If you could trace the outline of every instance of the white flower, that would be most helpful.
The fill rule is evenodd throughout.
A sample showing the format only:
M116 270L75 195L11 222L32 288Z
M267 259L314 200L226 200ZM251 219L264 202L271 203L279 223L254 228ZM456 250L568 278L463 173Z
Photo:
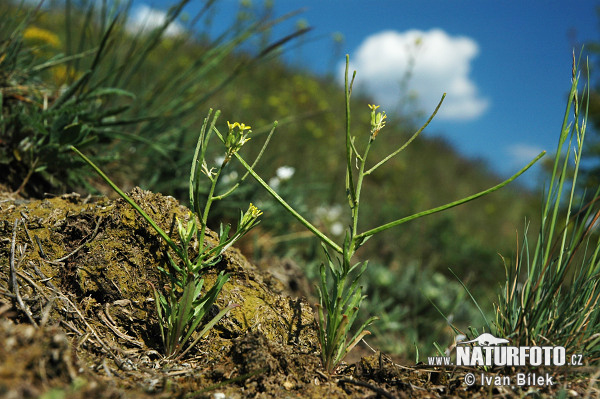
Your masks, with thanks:
M282 181L288 180L289 179L293 176L295 172L295 168L290 166L280 166L276 171L276 176Z
M340 235L344 232L344 228L343 224L339 222L336 222L332 224L331 229L331 233L334 235Z
M315 210L315 214L318 219L325 225L329 226L330 232L334 235L339 235L343 234L344 230L344 223L342 219L342 208L339 204L335 204L330 206L324 205L318 206Z

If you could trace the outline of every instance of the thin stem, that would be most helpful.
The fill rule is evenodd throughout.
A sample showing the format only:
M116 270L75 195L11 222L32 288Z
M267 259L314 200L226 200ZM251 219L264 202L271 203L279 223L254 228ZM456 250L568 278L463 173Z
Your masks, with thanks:
M355 238L357 234L358 223L358 219L360 200L362 185L365 175L364 171L367 158L373 139L369 139L369 141L366 147L365 152L360 162L358 178L357 182L354 207L352 209L352 214L353 222L350 248L351 248L349 261L353 253Z
M217 120L220 115L220 110L217 110L207 131L205 130L206 126L206 122L210 116L211 109L208 115L202 128L200 138L198 139L202 141L201 147L201 151L199 163L193 164L196 169L205 165L205 156L208 145L209 140ZM196 176L193 181L194 186L194 197L192 206L194 211L200 216L200 207L199 203L200 193L200 185ZM189 183L192 184L192 181ZM192 198L189 199L192 201Z
M190 174L189 187L189 193L190 205L194 212L198 212L199 208L197 208L198 203L195 194L195 185L197 177L198 169L202 167L201 163L204 161L205 149L205 144L206 128L211 115L214 109L210 108L207 117L205 118L202 126L200 135L198 139L192 162ZM218 116L218 110L213 121L214 122ZM200 162L197 160L200 153Z
M258 155L252 164L251 168L254 169L260 160L269 143L276 128L279 122L275 121L271 130L270 131L266 140ZM248 176L249 172L247 171L237 183L226 192L215 197L216 200L220 200L226 197L232 193Z
M444 93L434 111L424 125L420 129L416 131L406 143L398 149L383 159L367 171L364 175L368 175L370 174L383 164L403 150L415 139L416 139L423 130L428 126L435 116L440 108L445 98L446 93Z
M354 154L361 162L363 159L358 152L358 151L355 146L354 141L356 140L352 139L350 143Z
M578 145L575 151L575 168L573 172L573 178L571 184L571 190L568 204L566 212L564 232L563 234L559 257L558 268L562 267L562 262L567 234L567 229L573 204L573 201L577 184L577 179L579 172L582 150L583 152L583 144L585 137L586 127L586 123L588 116L588 110L586 106L585 116L581 125L579 125L580 113L580 107L578 100L577 91L575 91L574 104L574 127L573 134L576 136ZM587 86L588 93L584 93L588 99L589 97L589 86ZM575 83L575 86L578 82L578 77Z
M200 246L200 251L203 252L204 250L204 242L209 212L213 201L215 200L214 193L218 179L225 165L225 161L221 166L216 173L214 177L208 176L211 181L211 187L207 199L201 221L201 227L198 242Z
M343 254L343 249L303 217L295 210L281 197L251 168L237 152L234 154L237 159L256 180L261 186L291 214L302 224L322 241L331 247L340 254Z
M270 194L291 214L302 224L322 241L331 247L340 254L343 254L343 249L303 217L295 210L281 197L252 169L256 162L251 166L240 156L238 152L235 152L234 155L245 168L259 183ZM224 143L224 138L216 128L213 128L214 131Z
M78 155L95 170L98 175L116 192L136 210L155 230L177 254L180 258L184 259L184 256L180 249L175 243L145 212L141 207L137 204L114 183L89 159L71 144L70 149Z
M351 89L348 82L349 62L349 56L347 53L346 57L345 80L345 95L346 117L346 150L347 166L346 186L348 199L353 208L354 208L356 201L356 194L353 180L352 169L352 147L353 145L350 133L350 99ZM354 79L354 74L353 76L352 82Z
M356 236L356 241L370 236L409 221L415 219L435 213L440 212L476 199L496 191L510 183L527 170L541 158L546 152L543 151L527 165L509 179L493 187L481 192L447 204L403 218L397 220L364 232Z
M548 221L549 211L558 168L560 163L560 158L562 153L562 149L571 129L571 126L568 121L571 113L571 107L576 94L578 81L576 72L578 65L576 66L574 52L573 55L573 65L572 84L563 119L560 136L553 166L548 193L542 219L542 230L545 230L545 226L549 221L549 227L550 231L548 235L549 239L544 252L542 241L538 243L532 264L536 268L539 251L541 249L543 258L541 264L546 264L550 253L551 240L555 224L557 212L557 204L559 203L562 192L566 167L566 159L564 164L563 171L559 179L558 187L556 192L557 197L554 206L554 212L552 216L552 220ZM567 160L571 152L566 151Z

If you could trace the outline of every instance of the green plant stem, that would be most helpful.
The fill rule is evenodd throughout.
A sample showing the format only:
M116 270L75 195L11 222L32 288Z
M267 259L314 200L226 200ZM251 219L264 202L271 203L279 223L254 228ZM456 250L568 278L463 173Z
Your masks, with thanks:
M428 120L422 126L422 127L413 134L406 143L392 153L387 156L375 165L368 170L364 175L369 175L386 162L393 157L405 149L413 140L417 138L424 129L428 126L435 116L440 108L446 96L446 93L444 93L434 111L430 116Z
M408 216L361 233L356 236L357 240L368 237L380 232L412 220L435 213L440 212L471 201L491 193L505 186L514 180L526 171L542 157L547 151L543 151L527 165L514 175L500 184L475 194L453 202L434 208Z
M580 114L580 106L578 102L578 96L576 90L573 102L575 108L574 113L574 132L576 136L578 145L574 152L575 162L575 167L571 184L571 190L568 203L564 229L559 258L559 266L562 265L562 261L564 254L565 245L567 236L567 229L573 204L573 201L577 184L577 180L578 176L586 129L586 123L579 124ZM585 113L583 117L584 122L588 120L588 113L589 101L586 105ZM589 98L589 86L588 84L587 89L586 97ZM575 83L577 86L579 77L575 77ZM589 71L589 65L586 66Z
M199 244L203 246L204 244L205 235L206 231L209 212L213 201L215 200L214 193L218 179L222 171L225 164L223 164L216 173L214 177L208 177L211 181L211 187L207 199L201 221L201 226L199 236ZM205 250L202 247L200 251L201 253Z
M356 203L354 184L352 170L352 148L353 144L350 132L350 114L351 116L350 106L351 86L348 82L349 62L349 56L347 53L346 58L345 81L345 101L346 109L345 108L346 115L346 147L347 169L346 183L347 187L347 194L349 197L349 201L353 209ZM352 80L354 82L354 74Z
M99 176L116 192L138 212L157 232L165 241L169 246L180 258L184 259L184 256L180 249L170 237L146 214L144 210L125 193L88 158L75 147L71 145L70 149L80 156L84 161L90 165Z
M268 145L277 126L279 122L275 121L269 133L265 142L258 155L251 166L252 170L257 165L261 158ZM215 197L216 200L220 200L226 197L232 193L247 177L250 173L247 171L238 182L226 192Z
M365 175L364 171L366 162L371 145L374 140L370 138L367 145L363 156L360 162L359 172L358 177L356 188L356 192L354 196L354 206L352 209L352 215L353 223L351 239L352 239L350 247L351 251L350 258L352 257L354 250L355 238L357 234L360 200L362 186Z
M237 159L265 190L291 214L302 224L322 241L331 247L337 252L341 254L343 253L343 249L303 217L295 210L281 197L264 181L240 155L237 152L234 154Z
M542 225L542 231L545 227L547 222L549 222L549 229L550 229L548 237L553 237L554 229L558 212L558 205L560 201L563 186L566 174L567 161L571 152L566 152L566 158L564 162L562 172L559 178L558 187L554 204L554 211L552 214L552 218L548 221L548 217L552 195L556 179L557 172L560 162L560 158L562 154L562 149L571 129L569 121L570 112L577 90L578 78L575 73L575 69L573 69L572 78L572 86L569 95L562 124L561 131L552 171L546 204L543 212ZM542 265L547 264L550 253L550 245L552 244L551 239L547 242L547 246L544 252ZM535 269L539 254L537 247L532 264ZM573 54L573 64L575 68L575 60ZM538 247L544 244L538 241Z
M214 109L210 108L207 116L204 120L201 128L201 132L199 136L193 158L190 172L189 189L190 206L194 212L199 212L199 196L197 192L197 183L199 170L202 166L199 159L203 161L205 158L205 153L207 145L206 128L213 110ZM220 114L218 109L211 124L211 128L213 127ZM209 133L213 130L209 129Z

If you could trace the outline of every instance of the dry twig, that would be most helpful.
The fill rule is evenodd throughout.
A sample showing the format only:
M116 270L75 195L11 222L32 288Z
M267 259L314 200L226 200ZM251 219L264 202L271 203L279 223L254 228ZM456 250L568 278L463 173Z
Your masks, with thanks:
M11 245L10 262L10 283L11 289L15 297L16 302L18 306L25 314L33 326L38 327L38 325L35 321L28 307L24 303L20 295L16 269L15 264L15 255L16 235L19 219L15 219L13 226L13 232Z

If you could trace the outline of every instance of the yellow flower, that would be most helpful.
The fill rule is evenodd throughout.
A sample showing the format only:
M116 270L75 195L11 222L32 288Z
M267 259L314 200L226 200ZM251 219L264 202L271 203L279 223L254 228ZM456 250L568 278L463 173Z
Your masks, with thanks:
M250 203L248 212L249 211L251 214L252 218L258 218L263 212L251 203Z
M247 211L243 214L240 222L239 229L244 232L244 235L248 231L258 223L258 217L263 213L257 207L250 203Z
M251 127L249 126L247 126L243 123L236 122L232 124L228 121L227 120L228 127L230 132L232 132L235 127L238 127L240 131L244 132L243 131L251 129Z
M246 142L251 139L247 136L252 132L250 126L247 126L243 123L236 122L232 124L227 120L228 128L229 129L225 140L225 144L227 152L225 159L223 164L226 164L231 159L232 155L238 151Z
M240 123L242 124L239 124L240 130L250 130L251 128L250 126L246 126L244 123Z
M49 45L56 48L60 46L60 40L57 35L45 29L40 28L33 26L29 26L31 27L26 28L23 34L24 39L35 41L40 41Z

